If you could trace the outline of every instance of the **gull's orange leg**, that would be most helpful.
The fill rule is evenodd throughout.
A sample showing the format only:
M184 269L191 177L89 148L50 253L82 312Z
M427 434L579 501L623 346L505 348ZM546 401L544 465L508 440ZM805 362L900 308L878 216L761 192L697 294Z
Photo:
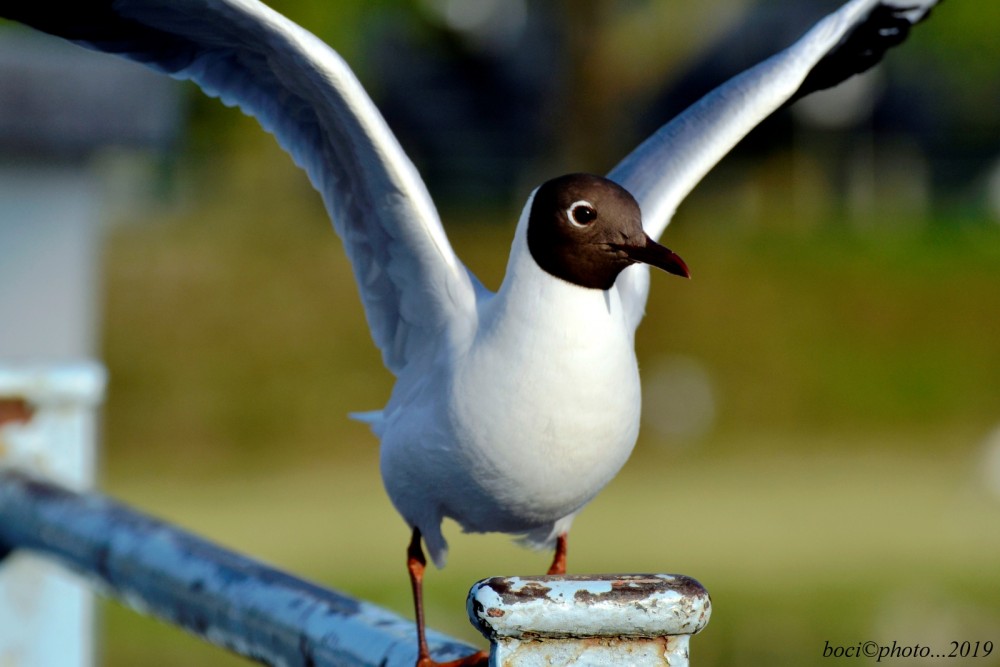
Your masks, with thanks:
M550 575L562 575L566 573L567 545L568 535L564 532L557 537L556 547L552 563L547 573Z
M421 546L421 534L418 528L414 528L411 541L407 551L407 566L409 573L414 602L418 639L418 655L416 667L484 667L488 662L488 653L481 651L461 659L444 663L439 663L432 660L430 656L425 634L425 625L422 595L422 584L424 572L426 568L426 559Z

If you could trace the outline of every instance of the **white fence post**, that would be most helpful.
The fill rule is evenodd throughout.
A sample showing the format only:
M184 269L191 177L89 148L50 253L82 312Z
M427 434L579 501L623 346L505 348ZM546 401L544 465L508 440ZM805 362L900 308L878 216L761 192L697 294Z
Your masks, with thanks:
M0 203L0 469L14 467L78 490L92 486L97 448L96 410L103 397L104 369L97 363L68 361L92 358L97 353L99 260L104 198L101 180L92 167L92 157L109 146L148 147L164 146L179 126L176 93L170 81L135 64L83 51L56 39L10 28L0 28ZM93 663L93 607L90 593L62 570L31 555L18 553L0 562L0 664L4 667L87 667Z
M105 376L103 368L94 362L56 366L0 366L0 467L27 470L78 490L88 488L93 484L96 452L96 411L104 394ZM31 554L19 553L0 561L0 665L7 667L87 667L94 662L93 630L94 620L92 593L80 580L55 564Z

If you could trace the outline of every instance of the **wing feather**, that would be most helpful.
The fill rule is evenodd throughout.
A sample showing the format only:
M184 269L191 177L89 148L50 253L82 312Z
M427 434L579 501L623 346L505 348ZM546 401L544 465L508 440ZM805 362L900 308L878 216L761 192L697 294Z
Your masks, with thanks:
M607 176L634 194L643 212L644 226L651 238L658 239L668 225L678 205L697 184L745 135L780 107L814 91L834 86L876 64L888 49L904 41L911 26L924 19L940 0L852 0L819 22L793 45L719 86L661 128L625 158ZM648 267L638 265L628 268L616 282L634 329L643 316L649 283Z
M99 51L114 53L199 85L204 92L255 117L308 174L322 198L350 258L373 337L388 368L398 374L409 360L443 336L461 335L473 322L478 284L455 256L430 197L420 177L345 61L317 37L255 0L80 0L55 7L32 0L5 2L0 14Z

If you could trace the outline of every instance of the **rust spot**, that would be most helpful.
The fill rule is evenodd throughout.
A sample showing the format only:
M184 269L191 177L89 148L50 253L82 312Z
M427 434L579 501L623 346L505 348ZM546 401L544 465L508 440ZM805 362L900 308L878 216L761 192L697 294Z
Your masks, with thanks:
M494 577L484 582L487 586L499 595L504 604L509 605L547 597L552 588L545 585L540 581L522 579L517 586L510 578L502 577Z
M30 421L34 414L34 410L28 401L22 398L0 398L0 427L7 423L26 423Z
M485 611L488 616L496 618L497 617L501 617L505 615L504 611L497 608L492 607Z
M574 596L578 601L586 603L605 601L626 602L644 599L663 589L663 581L659 579L639 576L632 576L618 578L611 581L611 591L595 593L585 590L578 591Z
M683 576L678 576L671 582L658 577L647 575L620 575L610 579L611 591L595 593L585 590L578 591L574 596L576 600L585 603L591 603L603 601L610 601L622 603L635 601L644 599L656 593L672 589L687 598L699 598L706 595L704 588L696 580Z
M552 590L551 587L545 585L539 582L528 582L523 585L516 594L519 599L536 599L546 597L548 593Z
M492 577L485 582L485 586L487 586L502 597L510 592L511 586L509 579L502 577Z
M675 584L671 587L682 595L692 598L697 598L701 597L708 598L708 594L704 587L698 581L693 578L681 575L675 577Z
M659 637L639 638L627 636L611 636L607 637L590 637L574 638L574 641L583 646L606 647L625 647L651 644L662 648L661 652L665 652L669 649L670 637L663 636Z

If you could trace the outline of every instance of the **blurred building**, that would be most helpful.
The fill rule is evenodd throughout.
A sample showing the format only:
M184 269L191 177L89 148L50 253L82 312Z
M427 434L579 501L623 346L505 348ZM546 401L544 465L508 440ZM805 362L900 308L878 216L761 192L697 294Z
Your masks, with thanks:
M0 360L53 361L94 357L98 348L98 268L105 185L94 167L95 159L115 148L162 150L174 140L179 129L179 102L175 84L167 78L115 57L94 54L57 39L12 27L0 32L0 227Z

